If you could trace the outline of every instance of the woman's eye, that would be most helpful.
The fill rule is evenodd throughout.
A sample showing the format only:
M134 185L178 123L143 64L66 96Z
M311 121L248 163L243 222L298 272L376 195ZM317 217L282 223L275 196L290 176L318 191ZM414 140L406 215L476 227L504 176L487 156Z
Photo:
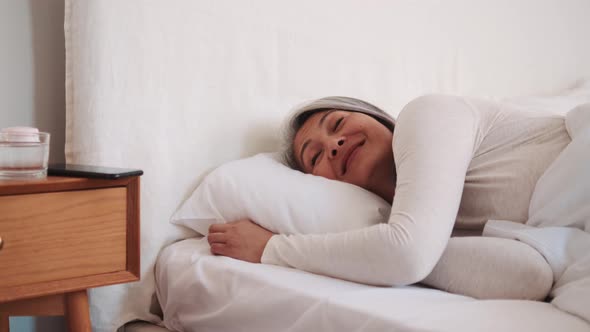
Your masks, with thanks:
M319 158L320 152L319 152L317 153L313 156L313 157L311 161L312 167L316 165L317 159Z
M333 131L336 131L340 125L343 119L343 117L342 117L340 118L336 121L336 122L334 126Z

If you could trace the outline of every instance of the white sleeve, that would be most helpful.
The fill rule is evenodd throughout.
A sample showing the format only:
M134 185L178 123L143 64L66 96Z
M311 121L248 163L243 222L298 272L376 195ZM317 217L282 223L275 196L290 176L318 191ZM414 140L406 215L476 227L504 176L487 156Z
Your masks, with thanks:
M541 253L526 243L510 239L491 237L477 237L455 237L450 239L443 254L431 273L421 283L452 293L470 296L479 299L514 299L543 301L551 290L553 283L553 272L550 265Z
M475 139L478 129L478 114L463 98L438 95L428 95L412 100L400 113L394 134L393 149L397 172L397 183L389 223L375 225L362 229L332 234L274 235L267 244L262 257L263 263L287 266L311 272L368 284L381 285L405 285L420 281L429 274L439 259L448 241L458 211L467 169L474 152Z

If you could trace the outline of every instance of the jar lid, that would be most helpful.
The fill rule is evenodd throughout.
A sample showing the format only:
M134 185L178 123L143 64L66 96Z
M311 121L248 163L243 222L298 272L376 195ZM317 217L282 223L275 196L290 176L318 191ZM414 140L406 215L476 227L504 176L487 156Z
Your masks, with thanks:
M26 142L39 142L39 129L32 127L16 126L18 127L12 127L4 128L0 129L0 133L2 137L2 141L11 142L19 142L17 143Z

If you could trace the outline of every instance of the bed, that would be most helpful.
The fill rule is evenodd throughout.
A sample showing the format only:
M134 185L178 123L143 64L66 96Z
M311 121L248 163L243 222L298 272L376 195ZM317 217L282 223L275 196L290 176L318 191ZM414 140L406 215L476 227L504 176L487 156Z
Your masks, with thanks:
M483 302L416 286L397 289L369 288L297 271L266 266L249 267L241 263L210 257L194 233L167 223L173 213L209 170L225 162L257 153L278 150L280 123L294 106L308 99L330 95L348 95L369 101L396 115L407 102L421 94L434 92L502 98L557 94L590 76L590 20L590 2L582 0L514 1L475 2L464 0L437 1L381 0L364 1L306 0L295 2L270 1L192 0L165 1L65 0L66 71L66 161L74 163L141 168L145 173L142 179L141 282L94 289L89 293L93 331L115 331L128 322L138 320L162 325L156 294L156 258L164 259L177 249L179 256L158 272L161 277L180 267L195 272L195 278L213 275L222 268L242 283L268 284L269 290L283 299L287 285L280 281L295 279L322 286L326 293L305 291L305 287L288 289L299 303L322 303L292 330L311 324L314 329L339 330L337 324L367 322L367 328L387 326L409 331L450 330L465 326L467 330L590 330L588 323L543 303ZM126 331L148 331L159 327L146 323L126 325ZM180 249L187 247L195 253L190 261ZM425 311L407 311L407 300ZM212 325L202 330L223 331ZM403 308L391 314L386 307ZM267 273L282 277L268 278Z

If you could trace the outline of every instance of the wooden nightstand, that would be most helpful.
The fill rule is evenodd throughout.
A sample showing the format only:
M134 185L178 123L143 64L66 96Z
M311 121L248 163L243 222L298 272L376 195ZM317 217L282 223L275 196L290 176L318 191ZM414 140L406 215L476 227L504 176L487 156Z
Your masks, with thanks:
M91 331L86 288L96 287L139 280L140 272L139 201L139 177L131 177L114 180L62 177L48 177L42 180L26 181L0 181L0 332L8 331L8 316L41 316L66 315L69 331Z

